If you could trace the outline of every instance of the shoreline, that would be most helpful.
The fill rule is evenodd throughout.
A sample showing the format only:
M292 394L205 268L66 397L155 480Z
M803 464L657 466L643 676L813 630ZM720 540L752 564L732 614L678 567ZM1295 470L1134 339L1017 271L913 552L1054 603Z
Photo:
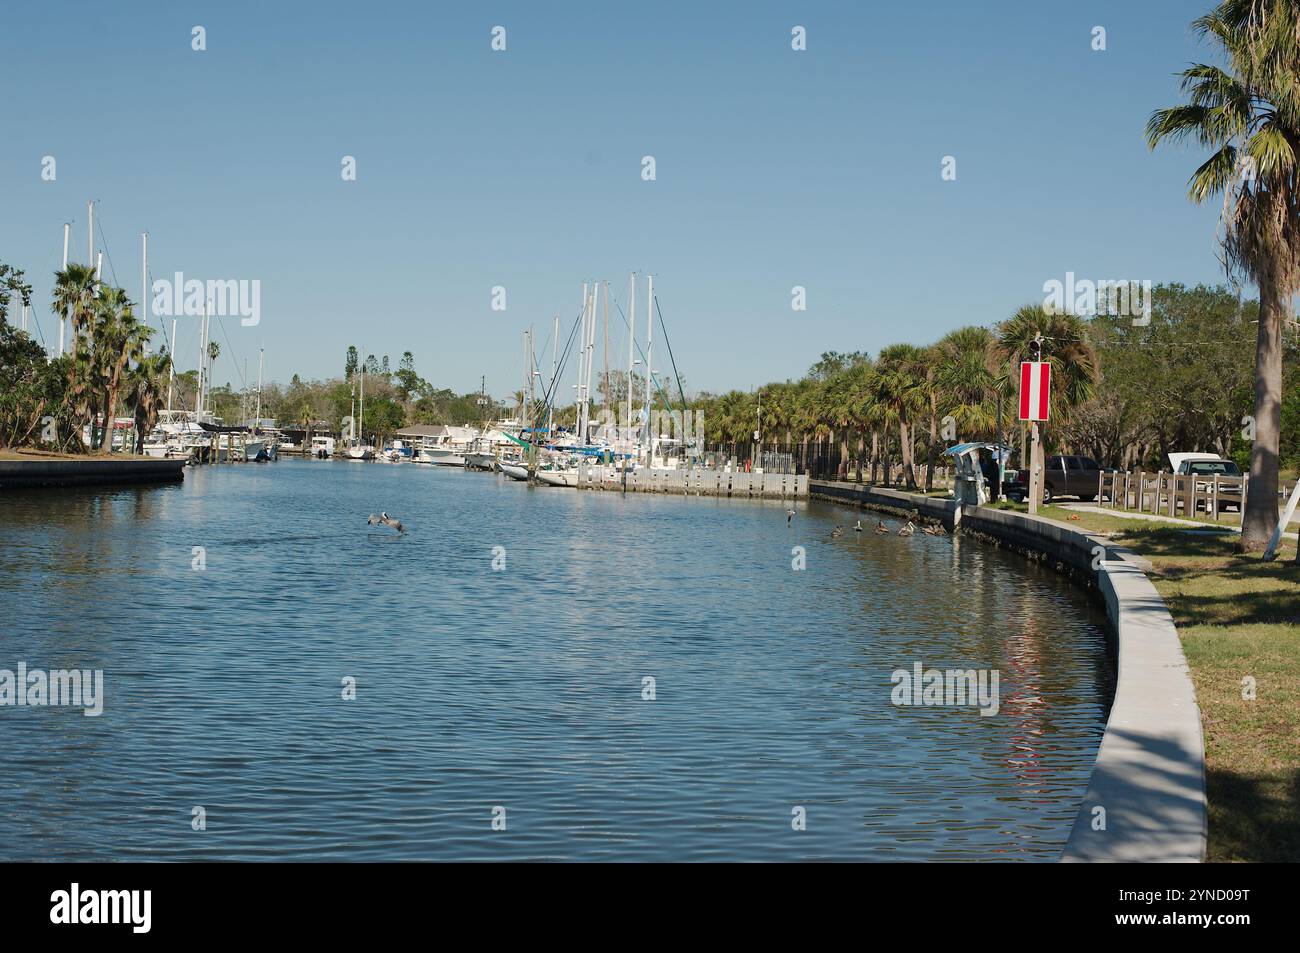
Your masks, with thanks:
M1130 551L1111 542L1050 519L986 507L965 508L952 500L862 484L810 481L810 498L896 513L917 511L921 517L1011 548L1030 558L1044 558L1105 603L1118 674L1109 717L1084 797L1060 861L1065 862L1202 862L1206 855L1208 827L1204 741L1193 682L1180 639L1165 603L1145 573L1150 565Z
M0 492L15 489L157 484L183 481L186 461L123 455L108 455L81 457L54 454L25 456L6 454L0 457Z

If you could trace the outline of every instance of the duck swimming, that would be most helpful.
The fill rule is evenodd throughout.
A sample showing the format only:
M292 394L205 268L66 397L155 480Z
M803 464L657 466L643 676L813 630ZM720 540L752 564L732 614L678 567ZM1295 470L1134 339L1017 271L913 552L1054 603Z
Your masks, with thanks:
M838 538L842 537L845 531L842 526L836 526L831 533L831 538Z
M882 521L878 521L874 531L877 535L889 534L889 529Z
M861 520L859 518L853 528L855 532L862 532L863 528Z
M914 533L916 528L914 524L909 520L903 528L899 530L898 535L901 537L911 537Z

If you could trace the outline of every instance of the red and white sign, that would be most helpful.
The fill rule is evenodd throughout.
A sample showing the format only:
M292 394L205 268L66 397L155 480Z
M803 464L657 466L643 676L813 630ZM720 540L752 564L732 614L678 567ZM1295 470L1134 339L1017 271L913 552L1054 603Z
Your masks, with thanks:
M1020 366L1020 394L1019 419L1027 421L1045 421L1049 419L1051 365L1047 362L1022 362Z

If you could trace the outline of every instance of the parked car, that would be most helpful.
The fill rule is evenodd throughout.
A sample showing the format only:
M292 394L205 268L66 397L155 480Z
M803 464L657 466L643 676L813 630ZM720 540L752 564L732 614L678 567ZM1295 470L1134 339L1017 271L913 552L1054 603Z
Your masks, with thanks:
M1102 469L1094 460L1086 456L1068 455L1054 455L1047 458L1044 469L1043 503L1047 503L1059 496L1074 496L1084 502L1091 502L1097 497ZM1007 479L1004 488L1005 495L1017 502L1023 502L1029 495L1029 473L1027 469L1022 469Z
M1169 453L1169 459L1172 471L1179 476L1193 475L1197 478L1195 482L1198 508L1204 506L1208 509L1210 495L1214 492L1215 476L1240 480L1243 474L1235 462L1214 454L1202 453ZM1242 501L1240 484L1233 483L1228 485L1220 485L1218 492L1218 510L1233 506L1240 511Z

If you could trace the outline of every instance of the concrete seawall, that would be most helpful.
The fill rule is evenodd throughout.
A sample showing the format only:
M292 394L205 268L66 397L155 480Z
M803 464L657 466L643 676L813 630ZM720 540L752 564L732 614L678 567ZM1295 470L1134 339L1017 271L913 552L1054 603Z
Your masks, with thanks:
M814 482L809 486L812 497L898 512L916 511L924 518L941 521L948 529L985 536L1031 555L1046 558L1092 586L1105 605L1118 662L1116 689L1106 728L1086 793L1061 859L1067 862L1201 862L1205 854L1207 817L1204 775L1204 750L1199 711L1187 663L1171 616L1145 572L1150 566L1134 553L1063 523L1026 514L983 507L963 507L951 500L853 484Z
M126 458L46 459L35 457L22 460L0 460L0 490L36 487L67 487L105 485L120 485L176 482L183 481L185 461L148 458Z

